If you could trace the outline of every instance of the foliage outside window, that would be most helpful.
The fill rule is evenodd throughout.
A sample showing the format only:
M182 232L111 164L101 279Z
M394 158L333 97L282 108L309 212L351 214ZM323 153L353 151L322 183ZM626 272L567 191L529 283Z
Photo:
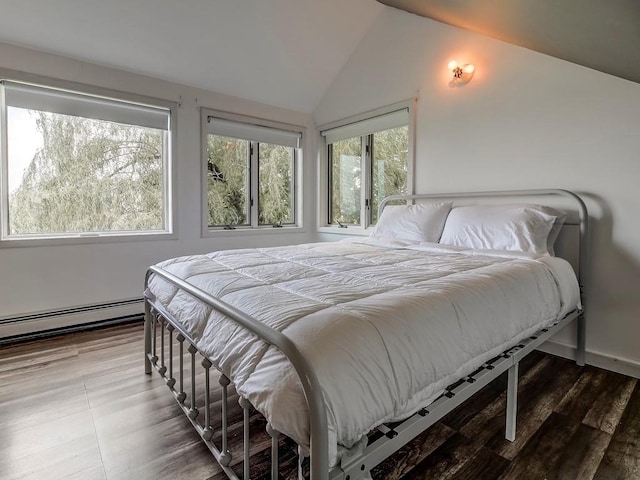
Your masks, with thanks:
M360 136L349 139L337 141L329 146L331 171L331 223L339 222L343 224L360 224L362 173L362 140Z
M258 179L259 194L258 199L258 225L290 225L295 222L294 213L294 178L295 152L294 148L285 146L265 143L259 143L257 147L258 151L258 166L259 170Z
M300 133L281 130L217 118L208 116L207 120L206 151L206 184L207 226L211 228L234 229L238 228L291 226L296 224L295 200L296 196L295 181Z
M409 139L408 116L405 111L394 112L387 117L382 116L337 128L330 131L320 132L326 137L329 168L329 223L342 226L355 225L366 227L377 222L379 203L385 196L408 193L409 163Z
M208 226L219 226L223 225L234 226L247 225L249 221L249 185L248 181L249 161L249 145L247 141L217 135L209 134L207 138L207 153L208 187L207 193L209 217Z
M379 202L387 196L408 193L408 126L404 126L374 133L371 138L372 148L371 210L371 224L377 224Z
M168 190L169 160L170 110L73 92L12 82L3 81L2 138L7 147L3 151L3 164L6 175L2 185L3 205L3 239L63 238L106 235L110 236L153 233L167 233L171 232Z

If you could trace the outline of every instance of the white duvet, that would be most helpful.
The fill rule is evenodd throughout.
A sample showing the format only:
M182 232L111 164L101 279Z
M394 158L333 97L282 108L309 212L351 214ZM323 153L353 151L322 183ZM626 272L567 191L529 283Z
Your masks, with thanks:
M158 265L289 336L311 362L322 385L328 418L331 466L338 461L338 444L351 448L373 427L387 421L403 419L439 395L447 385L472 371L513 344L574 310L579 303L578 283L567 261L547 256L465 250L433 244L412 245L366 240L215 252L167 260ZM155 298L189 331L198 348L234 381L238 392L249 400L275 428L292 438L304 448L309 448L308 409L296 374L282 354L219 314L155 276L150 279L148 295Z

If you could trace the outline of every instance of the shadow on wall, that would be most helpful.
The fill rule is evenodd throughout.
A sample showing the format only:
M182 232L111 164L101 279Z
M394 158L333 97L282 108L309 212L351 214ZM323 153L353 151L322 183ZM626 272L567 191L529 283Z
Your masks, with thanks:
M589 259L585 287L585 309L587 321L587 349L619 360L629 360L640 365L640 352L637 347L640 336L640 264L634 256L616 243L613 234L614 221L621 221L613 218L613 213L607 201L596 195L588 193L580 193L590 212L589 238L588 253Z

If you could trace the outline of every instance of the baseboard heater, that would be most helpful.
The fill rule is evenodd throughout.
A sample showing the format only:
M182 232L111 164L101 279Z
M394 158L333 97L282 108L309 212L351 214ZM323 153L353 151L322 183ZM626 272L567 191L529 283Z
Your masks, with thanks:
M73 307L69 308L10 317L0 318L0 345L42 338L60 334L100 327L137 321L143 319L144 304L142 298L134 298L125 300Z

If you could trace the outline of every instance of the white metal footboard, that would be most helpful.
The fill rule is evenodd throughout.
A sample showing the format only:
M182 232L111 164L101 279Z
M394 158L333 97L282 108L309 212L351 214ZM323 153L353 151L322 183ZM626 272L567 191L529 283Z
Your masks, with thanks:
M227 448L226 389L230 380L222 374L221 383L223 390L222 417L222 449L217 448L211 440L212 433L209 415L210 408L209 393L209 371L212 363L205 357L201 365L205 368L205 420L204 424L197 420L199 415L195 402L196 395L195 368L195 356L198 351L193 340L180 324L171 320L171 316L153 297L147 288L150 275L155 274L161 277L222 313L260 338L279 349L291 363L300 379L309 411L310 431L311 477L315 479L328 479L328 434L326 413L320 384L314 371L308 361L291 340L280 332L256 320L235 308L208 294L179 278L157 267L153 266L148 269L145 280L145 373L150 373L153 364L164 378L179 404L224 470L230 478L238 478L229 467L231 458ZM184 340L188 341L188 350L191 355L191 404L189 408L184 404L187 396L183 388L182 352L180 352L179 389L175 389L175 379L173 375L173 351L168 352L169 366L165 365L165 340L164 331L160 337L160 358L157 353L157 324L164 330L166 324L170 339L174 329L179 331L177 339L182 350ZM277 432L269 428L269 433L273 436L272 478L277 478ZM248 438L245 444L245 479L248 479ZM246 412L249 402L245 400L241 405ZM173 341L168 341L169 349L172 349ZM245 414L245 435L247 428L247 419Z

